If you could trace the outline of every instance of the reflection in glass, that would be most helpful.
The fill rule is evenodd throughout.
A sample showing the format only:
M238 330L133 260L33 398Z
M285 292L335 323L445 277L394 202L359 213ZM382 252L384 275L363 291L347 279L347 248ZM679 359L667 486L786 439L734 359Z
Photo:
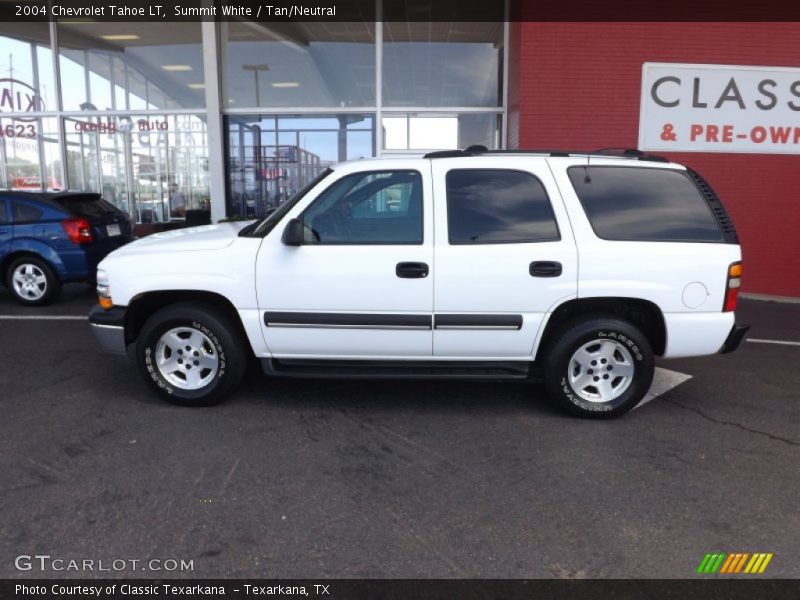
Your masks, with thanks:
M430 107L493 107L502 105L503 23L427 22L385 22L383 26L383 98L385 106Z
M149 115L132 117L123 116L64 118L67 150L67 171L70 188L103 193L104 198L121 209L130 212L138 223L182 222L189 219L197 212L209 212L208 147L205 120L193 115Z
M227 119L229 130L228 187L228 214L243 217L262 217L270 207L278 206L331 164L356 158L374 156L374 116L369 114L345 114L341 115L283 116L231 116Z
M453 169L447 172L446 179L449 243L454 245L467 244L522 243L556 241L560 238L552 207L543 185L540 180L531 174L519 171L496 169Z
M622 167L593 166L568 168L568 174L596 234L602 239L637 241L678 241L717 242L722 241L721 231L705 200L695 185L685 173L667 169L649 169Z
M173 24L124 22L104 23L99 28L97 23L82 21L65 21L58 24L59 59L62 87L63 110L100 110L201 108L206 104L203 89L203 59L200 23L185 22L176 28Z
M349 23L325 23L303 22L280 23L224 22L221 27L227 96L225 105L235 107L360 107L375 105L375 61L374 24L369 22Z
M423 203L422 180L418 171L388 171L350 174L337 181L319 195L303 213L301 217L305 226L305 242L312 244L420 244L423 240Z
M56 105L51 52L49 41L49 28L47 23L15 23L5 22L0 24L0 113L56 110Z
M64 189L60 174L60 161L56 120L52 118L0 118L0 188L7 189L35 191Z

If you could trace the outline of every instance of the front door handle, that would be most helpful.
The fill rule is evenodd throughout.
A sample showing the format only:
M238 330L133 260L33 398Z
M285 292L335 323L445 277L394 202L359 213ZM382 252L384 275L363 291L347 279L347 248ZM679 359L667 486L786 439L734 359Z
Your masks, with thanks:
M529 264L529 275L536 277L559 277L562 273L562 265L560 262L552 261L536 261Z
M396 269L396 275L401 278L424 278L428 276L429 272L429 268L426 263L418 262L402 262L397 264Z

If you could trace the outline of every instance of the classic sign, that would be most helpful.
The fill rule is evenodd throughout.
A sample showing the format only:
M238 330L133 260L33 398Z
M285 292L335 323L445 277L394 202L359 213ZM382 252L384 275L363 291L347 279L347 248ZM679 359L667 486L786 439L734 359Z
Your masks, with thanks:
M639 127L639 148L644 150L749 153L800 154L800 68L645 63L643 67Z

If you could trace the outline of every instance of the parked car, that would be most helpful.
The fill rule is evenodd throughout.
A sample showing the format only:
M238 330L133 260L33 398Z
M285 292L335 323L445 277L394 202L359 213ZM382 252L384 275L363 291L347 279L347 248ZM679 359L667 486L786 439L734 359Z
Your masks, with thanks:
M48 303L58 295L62 283L78 281L94 281L97 265L107 254L132 240L132 225L128 215L103 199L99 194L85 193L39 193L15 191L0 191L0 274L14 298L24 305L36 306Z
M332 166L270 216L245 226L229 223L150 236L114 252L100 264L97 276L100 304L89 315L92 328L105 349L131 354L149 387L171 402L194 406L215 403L236 389L253 354L270 376L542 379L550 396L576 416L616 417L637 405L650 387L654 373L654 356L669 358L707 355L736 349L748 330L733 317L741 274L741 251L733 224L711 187L693 170L634 150L617 157L604 154L497 152L472 150L432 153L425 157L361 160Z

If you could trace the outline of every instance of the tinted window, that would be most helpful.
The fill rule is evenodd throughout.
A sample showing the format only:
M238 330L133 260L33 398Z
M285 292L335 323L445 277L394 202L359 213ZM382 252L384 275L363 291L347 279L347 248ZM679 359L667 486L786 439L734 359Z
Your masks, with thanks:
M94 217L102 217L111 214L116 214L120 212L117 208L100 197L91 195L77 195L73 196L65 196L57 197L56 201L67 208L76 215Z
M450 170L446 175L449 240L451 244L512 243L551 241L561 239L549 199L542 183L534 176L525 172L506 170L464 170Z
M719 228L704 199L692 181L682 172L662 169L622 167L599 167L590 166L588 170L584 167L573 167L568 170L570 179L596 234L603 239L634 241L662 241L717 242L723 239Z
M4 223L8 222L8 219L6 209L6 202L4 199L0 199L0 223Z
M32 205L22 202L14 201L12 202L14 221L17 222L25 222L38 221L44 212Z
M306 244L421 244L423 239L423 219L422 210L423 198L421 175L415 171L386 171L358 173L343 177L324 191L303 214L302 218L306 227Z

